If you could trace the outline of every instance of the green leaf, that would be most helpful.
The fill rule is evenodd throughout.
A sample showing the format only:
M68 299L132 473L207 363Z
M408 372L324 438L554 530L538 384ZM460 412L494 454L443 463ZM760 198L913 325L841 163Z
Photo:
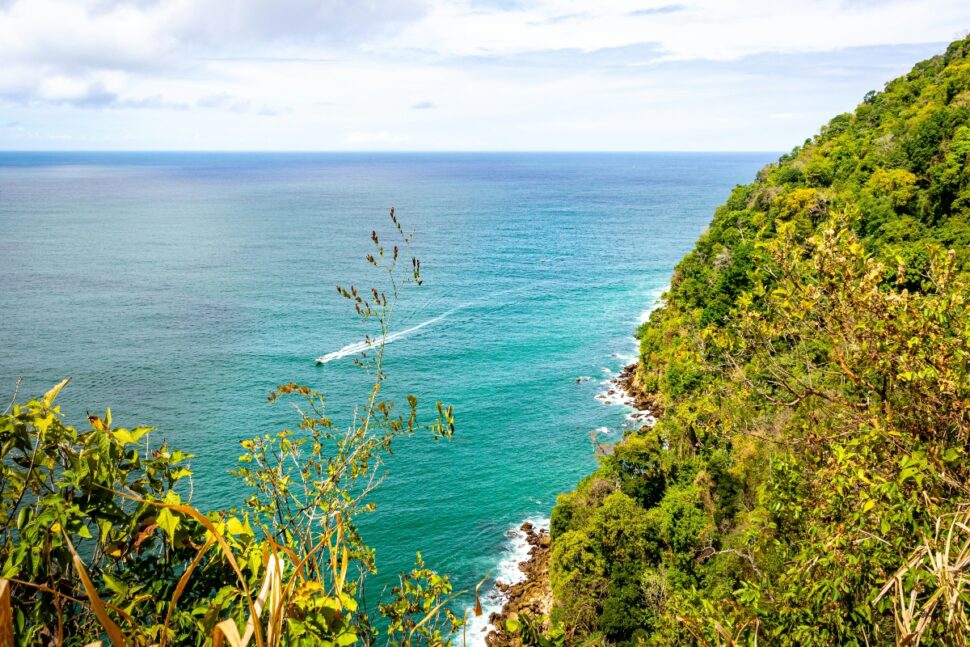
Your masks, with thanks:
M106 587L113 592L121 596L125 596L128 591L128 586L123 582L104 572L102 575Z
M156 519L157 524L168 536L172 542L180 525L180 518L165 507L159 513Z

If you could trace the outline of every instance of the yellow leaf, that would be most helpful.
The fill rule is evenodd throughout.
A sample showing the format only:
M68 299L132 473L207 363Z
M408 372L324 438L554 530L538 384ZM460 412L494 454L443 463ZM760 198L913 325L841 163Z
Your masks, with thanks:
M45 406L49 408L52 406L54 400L63 387L69 382L71 378L66 378L44 394L42 398L42 401Z
M231 647L244 647L244 644L239 635L237 627L232 620L224 620L214 628L212 636L212 647L221 647L224 640L228 641Z

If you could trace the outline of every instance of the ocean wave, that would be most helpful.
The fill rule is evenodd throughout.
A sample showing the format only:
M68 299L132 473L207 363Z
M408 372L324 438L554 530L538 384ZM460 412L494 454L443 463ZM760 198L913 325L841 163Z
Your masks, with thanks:
M648 410L636 410L628 413L625 417L626 421L631 425L634 425L638 427L647 426L652 427L656 422L656 417Z
M536 530L549 530L551 520L547 517L528 517L518 524L510 527L507 532L507 539L500 559L495 570L494 582L501 582L507 585L516 584L525 580L527 575L518 566L529 559L532 546L527 542L527 535L520 527L525 523L531 523ZM465 633L468 647L480 647L486 645L485 637L492 630L491 615L501 611L508 597L497 589L493 583L481 595L482 615L476 616L470 612L466 613L467 621Z
M642 312L639 317L639 323L642 324L647 322L654 311L658 309L663 303L663 294L670 289L670 285L666 285L647 292L652 299L647 309Z
M620 385L616 382L611 380L607 382L610 389L598 392L594 397L605 405L614 406L634 407L634 398Z

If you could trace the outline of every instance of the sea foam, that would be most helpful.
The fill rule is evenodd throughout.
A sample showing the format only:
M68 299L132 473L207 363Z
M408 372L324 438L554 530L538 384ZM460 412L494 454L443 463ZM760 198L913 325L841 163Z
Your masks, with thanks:
M648 322L653 312L663 305L663 296L670 288L669 284L650 291L647 295L651 298L650 305L639 315L639 323L642 324Z
M520 583L526 579L526 575L519 566L528 560L532 547L527 540L527 533L520 528L525 523L531 523L536 531L549 529L551 520L547 517L529 517L516 525L510 526L506 534L508 538L503 549L502 555L496 567L494 581L509 585ZM468 647L480 647L486 644L485 639L487 635L493 628L490 618L493 613L500 612L508 597L496 588L493 583L481 593L482 615L476 617L470 610L467 614L467 624L465 628Z

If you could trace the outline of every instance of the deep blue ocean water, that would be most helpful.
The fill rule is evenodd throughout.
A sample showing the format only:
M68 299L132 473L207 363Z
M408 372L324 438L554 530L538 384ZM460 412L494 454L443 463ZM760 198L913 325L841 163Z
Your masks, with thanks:
M413 252L422 259L425 286L405 292L394 328L398 332L450 313L386 346L390 392L416 394L428 413L435 399L454 404L458 431L451 444L419 439L400 441L375 499L380 509L361 524L366 539L376 547L381 574L370 582L376 592L412 563L418 549L430 566L452 574L458 588L469 588L509 554L508 530L526 517L547 517L557 494L570 489L595 466L591 432L608 442L622 433L626 412L594 399L606 379L631 359L635 327L733 186L747 181L776 154L80 154L0 153L0 395L6 401L23 376L22 396L38 395L67 375L73 380L58 400L73 422L110 405L117 425L154 425L158 437L194 453L194 501L203 507L239 504L240 488L227 473L239 453L239 440L296 422L286 407L268 405L265 396L276 384L294 381L317 387L332 397L338 422L363 385L350 356L317 367L313 359L361 340L366 331L333 286L371 280L364 262L370 230L387 231L389 207L416 233Z

